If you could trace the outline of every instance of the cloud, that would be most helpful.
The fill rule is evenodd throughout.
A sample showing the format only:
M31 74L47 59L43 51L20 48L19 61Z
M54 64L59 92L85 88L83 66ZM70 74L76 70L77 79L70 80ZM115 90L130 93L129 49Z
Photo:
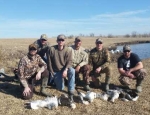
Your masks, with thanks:
M132 11L116 13L102 14L93 16L88 18L82 19L62 20L58 20L48 19L44 20L32 19L26 19L22 20L18 19L8 19L1 17L0 18L0 25L1 36L8 37L39 37L41 33L45 33L51 36L56 36L61 33L68 34L66 35L70 35L72 34L77 35L81 33L83 34L87 34L94 33L98 35L101 34L122 34L131 33L132 31L143 32L147 31L149 30L145 29L150 27L150 19L149 15L145 16L146 13L149 13L149 10L139 10L135 11Z
M136 11L132 11L124 12L113 14L112 13L108 14L103 14L94 16L93 19L106 18L110 18L123 17L131 16L139 14L142 14L148 12L148 10L138 10Z

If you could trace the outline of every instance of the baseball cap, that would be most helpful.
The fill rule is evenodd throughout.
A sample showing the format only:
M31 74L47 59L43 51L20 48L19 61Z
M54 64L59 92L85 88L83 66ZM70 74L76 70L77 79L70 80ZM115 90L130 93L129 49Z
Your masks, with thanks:
M48 38L46 34L42 34L40 38L41 39L48 40Z
M57 36L57 40L61 39L65 40L66 38L67 37L63 34L61 34Z
M30 44L29 47L29 49L33 48L37 49L37 45L35 44Z
M97 38L96 41L96 43L100 42L103 43L103 40L99 38Z
M124 45L123 47L123 51L131 51L131 49L129 45Z
M82 41L81 38L81 36L80 38L79 36L75 38L75 41L79 41L78 42Z

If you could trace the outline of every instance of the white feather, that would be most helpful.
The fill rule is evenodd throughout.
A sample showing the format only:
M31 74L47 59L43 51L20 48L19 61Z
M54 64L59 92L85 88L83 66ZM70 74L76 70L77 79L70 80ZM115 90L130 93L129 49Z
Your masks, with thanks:
M50 109L57 108L58 106L58 100L56 96L54 97L47 97L46 99L42 100L38 100L30 102L30 105L32 109L39 109L40 107L43 108L41 107L46 107Z
M139 97L140 96L136 96L136 97L131 100L133 101L137 101Z
M116 90L108 90L107 93L109 95L111 103L112 102L113 102L117 99L119 98L120 91Z

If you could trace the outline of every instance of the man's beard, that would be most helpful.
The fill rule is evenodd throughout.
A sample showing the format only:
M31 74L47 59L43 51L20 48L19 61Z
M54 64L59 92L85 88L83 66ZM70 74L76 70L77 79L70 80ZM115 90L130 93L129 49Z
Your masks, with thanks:
M28 57L31 59L33 59L33 57L37 54L32 54L28 53Z

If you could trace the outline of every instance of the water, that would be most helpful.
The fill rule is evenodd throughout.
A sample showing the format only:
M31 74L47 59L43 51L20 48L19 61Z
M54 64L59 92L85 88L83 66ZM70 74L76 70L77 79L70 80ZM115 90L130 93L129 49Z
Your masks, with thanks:
M130 45L132 52L138 54L138 56L142 59L150 58L150 43L142 43L140 44L136 44ZM118 45L117 50L121 50L122 52L123 46L119 46Z

